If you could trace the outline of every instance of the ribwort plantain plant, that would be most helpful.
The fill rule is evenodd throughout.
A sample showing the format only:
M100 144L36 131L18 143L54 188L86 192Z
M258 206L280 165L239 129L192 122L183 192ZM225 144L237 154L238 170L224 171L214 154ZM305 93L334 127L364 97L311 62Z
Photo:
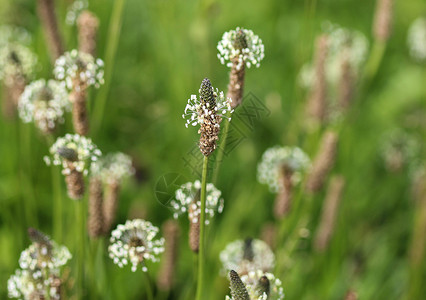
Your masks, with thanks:
M198 272L196 299L201 300L203 295L204 263L204 250L205 216L207 211L206 202L207 174L208 158L216 148L222 118L228 114L233 112L230 99L225 98L223 92L214 89L209 79L205 78L202 82L199 91L199 97L192 95L186 106L182 117L187 119L186 123L186 127L199 125L200 127L198 131L200 138L198 146L203 156L203 164L202 177L200 189L200 215L199 220L200 224L199 239ZM231 117L227 117L229 121Z
M264 46L261 39L250 30L238 27L236 29L224 33L221 41L219 41L217 47L218 51L217 55L221 63L231 68L229 76L229 82L226 97L230 99L232 108L236 108L242 104L245 79L245 67L249 68L252 66L260 67L260 63L264 58ZM219 152L216 159L212 183L216 183L217 177L219 173L220 165L223 158L229 127L229 120L225 123Z

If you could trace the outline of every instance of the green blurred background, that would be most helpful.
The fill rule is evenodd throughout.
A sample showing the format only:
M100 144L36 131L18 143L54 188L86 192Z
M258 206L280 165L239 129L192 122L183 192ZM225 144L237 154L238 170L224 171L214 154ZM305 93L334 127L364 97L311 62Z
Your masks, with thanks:
M166 174L175 172L192 181L199 178L184 162L198 138L195 128L186 129L181 115L190 95L197 92L202 79L207 76L218 89L226 90L229 70L218 62L216 46L224 32L239 26L251 29L262 38L265 48L265 58L259 69L247 69L245 94L252 93L271 113L261 117L238 146L225 157L217 184L225 200L224 213L218 216L208 230L206 299L223 299L228 292L228 280L220 276L219 252L231 241L249 236L259 237L263 224L274 220L272 212L274 197L266 187L256 182L256 168L263 151L274 145L299 145L312 157L316 151L316 146L306 147L306 137L297 128L302 122L306 94L298 85L298 74L302 65L311 60L315 36L321 31L321 24L327 20L364 33L373 45L371 30L376 1L340 0L189 1L93 0L88 8L100 18L98 56L106 60L106 67L111 76L110 84L92 92L90 103L92 116L96 114L96 100L107 96L105 109L101 122L96 119L97 130L90 135L103 152L121 151L132 155L137 167L137 176L123 186L117 223L123 223L130 216L144 216L157 226L173 215L156 197L157 182ZM425 66L414 62L410 57L406 44L407 30L412 21L426 12L426 4L423 0L396 1L393 31L376 77L361 90L341 132L338 158L333 173L344 174L347 183L330 247L323 255L313 252L310 238L298 240L288 258L288 263L277 276L282 280L287 299L342 299L349 288L355 290L361 299L425 299L426 270L424 261L415 273L410 266L409 252L418 204L412 197L412 179L406 169L396 173L387 172L380 156L381 138L389 129L407 127L423 138L425 134L426 105ZM52 198L51 169L45 165L42 158L48 153L48 141L30 124L22 124L19 119L12 121L0 119L0 298L6 298L6 281L17 267L20 252L30 244L25 232L28 226L35 226L52 236ZM52 68L35 6L36 1L0 0L0 23L24 26L33 36L33 48L41 62L36 78L50 78ZM103 299L143 299L145 293L142 272L132 273L129 268L120 269L109 260L105 248L107 291L90 293L87 299L104 294ZM180 221L182 231L176 280L170 299L192 299L195 286L195 260L187 245L187 220L183 217ZM63 193L65 232L63 242L72 252L75 232L73 203ZM58 17L68 50L76 47L76 28L65 24L66 9L71 1L56 1ZM308 227L313 235L318 222L324 191L314 197L314 214ZM415 112L420 122L407 126L407 116ZM121 18L122 22L120 37L110 34ZM86 283L89 290L96 290L97 281L93 278ZM73 129L68 119L58 136ZM106 57L114 46L113 38L118 38L115 56ZM154 280L159 266L150 264L150 274ZM122 16L113 16L119 5L124 5Z

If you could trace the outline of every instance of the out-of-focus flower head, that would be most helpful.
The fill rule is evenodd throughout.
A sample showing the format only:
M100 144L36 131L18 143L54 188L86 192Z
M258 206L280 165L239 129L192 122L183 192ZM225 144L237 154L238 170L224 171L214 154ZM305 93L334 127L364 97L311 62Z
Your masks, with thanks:
M287 167L293 172L292 177L293 185L300 181L302 173L310 166L310 159L299 147L284 147L276 146L266 150L263 155L261 161L258 166L258 172L257 176L260 183L268 184L271 191L277 193L282 187L282 182L280 179L282 167Z
M135 219L133 220L129 220L123 225L118 225L116 229L112 231L110 240L111 244L109 247L109 255L115 264L121 267L130 263L132 271L135 272L140 264L142 271L146 272L147 268L145 264L145 261L149 260L156 263L159 259L158 257L160 253L164 252L164 238L156 239L156 236L159 231L158 227L154 226L149 222L141 219Z
M52 270L58 269L65 265L70 258L71 260L71 254L67 248L67 247L58 245L47 236L40 232L34 229L30 229L29 232L30 237L33 242L26 250L22 251L19 261L19 264L22 269L29 269L34 271L47 269Z
M426 61L426 17L420 17L415 20L411 25L408 31L407 41L410 54L415 60L420 61Z
M249 68L253 65L257 67L260 67L260 62L264 57L264 46L261 39L250 30L238 27L234 30L231 30L223 34L222 39L217 46L219 52L217 56L222 64L225 64L229 67L231 67L234 59L238 60L237 70L239 69L245 64Z
M227 245L225 249L220 253L220 257L223 267L222 272L226 274L230 270L235 270L238 274L243 275L248 273L251 271L261 270L264 272L270 272L274 267L275 261L275 257L269 246L261 240L255 239L248 239L244 240L237 240Z
M198 223L200 218L201 210L200 194L201 190L201 182L197 180L194 182L189 182L184 184L176 191L175 198L170 203L174 211L174 218L177 218L180 214L188 213L189 220L194 223ZM206 184L206 204L205 209L206 215L205 224L208 225L216 212L220 213L223 211L224 201L221 197L221 192L211 183Z
M9 298L26 299L46 299L50 296L50 299L61 299L60 287L61 281L56 275L52 274L48 277L46 279L40 269L36 270L25 269L23 270L19 269L15 271L15 274L10 277L7 284L8 286L8 294Z
M112 184L113 183L120 182L127 177L132 176L135 171L132 165L132 159L127 155L118 151L117 153L110 153L102 157L97 161L91 165L91 170L92 174L99 177L103 182Z
M44 157L46 164L61 165L63 168L62 173L66 175L70 174L72 168L87 176L91 163L95 162L101 157L101 152L93 142L91 139L77 134L66 134L65 136L57 139L50 149L51 158L47 156Z
M8 80L14 77L19 77L28 78L32 76L36 68L37 64L37 58L35 54L27 47L21 44L15 43L10 43L0 48L0 80Z
M54 69L53 71L57 80L64 81L68 89L84 89L89 86L93 86L98 89L104 82L104 69L103 71L104 64L102 60L93 58L90 54L78 51L74 49L73 51L67 52L56 60Z
M355 30L351 30L329 22L323 23L323 31L327 36L327 46L328 50L327 57L325 64L325 71L328 84L332 86L336 86L342 75L342 62L344 59L348 60L351 70L355 75L359 73L366 60L369 46L368 40L363 33ZM315 79L313 67L312 63L308 63L303 66L299 75L299 81L302 86L306 88L311 88Z
M54 80L45 81L44 78L33 82L27 86L21 96L18 104L19 114L21 118L25 123L34 122L41 130L46 132L55 129L57 123L64 123L64 113L71 110L71 104L68 98L68 94L64 86L60 83Z
M66 17L66 24L71 25L75 25L78 18L82 11L83 11L89 7L89 3L88 0L76 0L68 7Z
M28 31L23 28L9 25L0 25L0 47L3 47L11 43L16 43L24 45L29 45L31 42L31 36Z

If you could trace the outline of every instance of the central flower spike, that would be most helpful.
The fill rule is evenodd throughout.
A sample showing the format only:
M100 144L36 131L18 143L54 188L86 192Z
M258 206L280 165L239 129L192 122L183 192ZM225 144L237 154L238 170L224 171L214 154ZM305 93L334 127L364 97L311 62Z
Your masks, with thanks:
M216 89L214 89L209 79L205 78L202 82L199 92L199 98L195 95L191 95L182 117L187 119L185 126L187 127L190 125L195 126L199 123L200 127L198 132L201 136L200 137L199 147L204 156L208 156L215 150L222 119L228 112L230 113L234 112L231 106L231 99L226 99L223 93Z

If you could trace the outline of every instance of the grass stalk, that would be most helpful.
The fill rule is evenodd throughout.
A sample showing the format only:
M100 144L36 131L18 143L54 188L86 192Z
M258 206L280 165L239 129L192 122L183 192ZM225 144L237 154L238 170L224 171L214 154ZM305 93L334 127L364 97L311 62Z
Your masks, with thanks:
M200 199L201 203L200 226L200 239L199 243L198 266L198 275L196 295L196 300L202 300L202 295L204 274L204 255L205 257L204 249L205 251L204 245L205 223L205 217L206 195L207 175L208 157L204 156L203 164L202 177L202 182Z
M106 47L104 61L105 59L105 83L103 87L99 92L95 100L94 107L91 120L92 124L92 136L95 136L101 126L102 121L112 77L112 73L119 40L122 23L122 19L123 11L126 0L116 0L112 9L112 15L110 21L108 32L108 41Z
M373 47L365 68L365 72L364 77L368 84L371 80L373 80L380 66L384 53L386 49L386 42L376 40L373 45Z
M85 255L85 227L84 220L85 216L84 203L84 199L76 200L75 207L77 228L76 241L77 265L76 288L77 299L84 299L84 281L85 281L84 277Z
M63 222L62 224L63 216L62 190L61 184L61 180L62 177L59 168L52 166L51 169L52 182L53 198L53 225L54 239L59 243L63 243L62 237L63 229Z

